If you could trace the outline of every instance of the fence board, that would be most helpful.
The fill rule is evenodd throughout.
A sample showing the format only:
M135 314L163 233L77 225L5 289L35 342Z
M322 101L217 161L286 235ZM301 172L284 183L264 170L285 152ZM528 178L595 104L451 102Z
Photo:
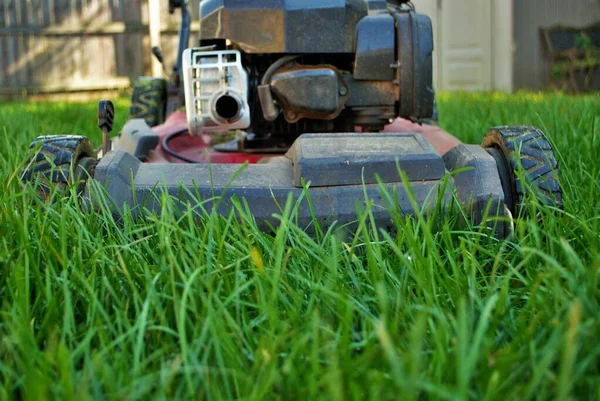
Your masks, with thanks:
M21 76L22 80L25 81L31 76L31 62L28 56L30 48L33 44L33 38L30 34L26 36L21 36L21 58L25 57L25 63L23 67L23 72ZM20 25L26 24L28 25L32 23L30 19L31 11L28 6L27 0L17 0L20 9L19 22Z
M5 58L3 58L4 62L6 78L10 84L11 73L10 69L17 57L16 52L16 37L9 37L5 39L6 53ZM3 0L4 6L3 17L4 15L4 26L11 27L14 16L13 17L14 6L13 8L8 0ZM17 78L15 75L15 81Z
M125 36L121 34L117 34L113 36L113 45L115 49L115 57L114 74L119 75L124 75L125 67L124 69L125 63L126 51ZM110 8L112 20L120 24L125 24L125 11L123 6L122 8L122 1L118 0L110 0Z
M6 60L5 47L5 38L0 37L0 87L4 84L6 79L5 66L2 60ZM5 26L5 22L3 17L5 14L5 7L4 3L0 0L0 30Z
M111 87L122 87L138 76L151 74L151 58L149 32L148 0L0 0L0 95L19 94L24 90L28 92L49 92L79 90L104 89L107 85ZM160 42L169 70L175 59L179 18L179 12L172 16L168 14L167 2L160 0ZM197 20L199 2L195 1L190 5L194 21ZM192 33L192 43L197 42L197 36ZM199 24L195 21L193 27L197 32Z

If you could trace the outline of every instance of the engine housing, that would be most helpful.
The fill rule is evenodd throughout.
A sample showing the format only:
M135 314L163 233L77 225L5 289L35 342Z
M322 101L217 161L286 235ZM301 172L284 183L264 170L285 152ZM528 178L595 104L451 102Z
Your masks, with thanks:
M283 136L292 139L301 133L320 132L354 131L357 126L367 131L377 131L397 117L414 118L431 118L434 110L434 92L432 82L433 33L429 17L397 3L378 0L205 0L201 2L200 47L187 50L184 59L184 75L188 118L193 133L214 132L242 129L259 136ZM192 53L199 59L214 57L225 59L234 53L240 64L223 66L213 71L215 82L193 79L200 69L207 78L208 71L190 62ZM234 109L224 116L217 112L217 102L223 99ZM193 101L199 97L204 97L204 101Z

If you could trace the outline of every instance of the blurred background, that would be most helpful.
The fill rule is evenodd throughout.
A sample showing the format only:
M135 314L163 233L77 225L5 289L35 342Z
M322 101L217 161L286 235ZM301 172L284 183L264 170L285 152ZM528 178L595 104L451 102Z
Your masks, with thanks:
M0 98L79 94L126 90L139 75L161 76L162 68L152 57L150 50L153 45L161 45L167 66L172 66L176 48L179 16L168 14L167 0L0 0ZM600 89L600 0L413 0L416 10L429 14L433 21L436 42L434 82L437 90L500 91L562 89L574 92L585 92ZM191 46L195 43L198 30L199 1L189 1L193 17Z

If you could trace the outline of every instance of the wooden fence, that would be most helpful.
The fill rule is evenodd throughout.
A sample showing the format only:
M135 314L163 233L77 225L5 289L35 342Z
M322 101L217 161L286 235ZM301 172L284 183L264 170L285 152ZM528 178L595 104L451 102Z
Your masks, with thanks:
M26 94L99 90L127 88L137 76L159 73L150 51L151 41L160 43L168 67L172 66L177 45L179 10L173 15L168 14L168 0L0 0L0 96L12 96ZM194 33L198 30L198 2L190 2ZM197 38L197 34L192 33L191 43Z

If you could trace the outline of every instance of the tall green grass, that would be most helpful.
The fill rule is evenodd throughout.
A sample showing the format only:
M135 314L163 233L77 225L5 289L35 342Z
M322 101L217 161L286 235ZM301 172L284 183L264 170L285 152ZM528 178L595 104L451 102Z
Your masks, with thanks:
M554 214L542 208L543 223L518 221L513 240L498 242L476 231L462 231L448 215L437 230L430 219L396 219L398 234L393 236L361 226L354 237L342 238L329 232L310 237L293 224L294 204L285 205L274 235L261 233L241 205L238 215L223 219L208 213L199 224L191 211L178 216L168 211L143 221L115 221L109 212L87 213L73 198L48 207L37 202L31 189L20 186L17 173L25 161L28 144L38 135L50 133L76 133L88 135L99 144L94 104L0 103L0 179L4 183L0 204L0 399L120 399L245 399L375 399L600 399L600 98L519 93L513 96L494 94L441 94L439 101L443 127L468 143L479 143L489 126L508 124L535 124L547 131L558 152L565 195L565 213ZM122 125L126 112L126 101L119 101L118 120ZM367 209L360 219L370 218Z

